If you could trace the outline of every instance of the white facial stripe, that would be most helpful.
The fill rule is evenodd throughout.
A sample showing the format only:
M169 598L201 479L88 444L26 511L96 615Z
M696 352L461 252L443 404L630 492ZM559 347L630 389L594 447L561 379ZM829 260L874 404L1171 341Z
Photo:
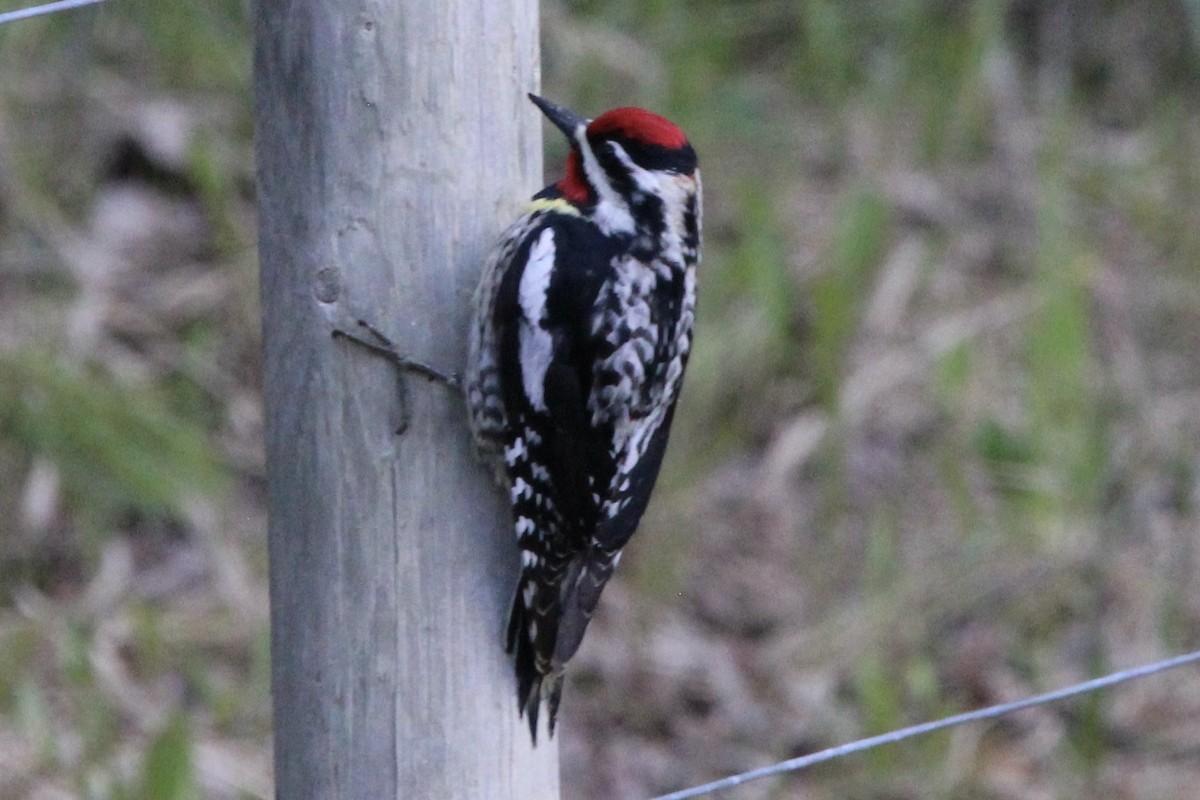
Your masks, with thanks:
M525 392L535 410L545 410L544 393L545 376L553 354L553 345L551 335L541 324L545 321L548 289L555 260L555 250L553 230L545 229L532 247L520 280L518 291L519 304L523 313L519 333L519 358Z
M589 183L597 191L598 199L594 219L605 233L632 233L636 227L630 210L624 199L612 186L606 173L599 163L586 137L586 129L582 127L576 132L576 140L579 145L583 160L584 170Z

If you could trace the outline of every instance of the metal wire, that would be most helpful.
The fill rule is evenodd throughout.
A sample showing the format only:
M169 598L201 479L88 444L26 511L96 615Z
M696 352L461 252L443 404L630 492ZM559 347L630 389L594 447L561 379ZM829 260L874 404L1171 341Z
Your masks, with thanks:
M105 0L56 0L58 1L7 12L0 13L0 24L71 9L79 7L99 3Z
M656 797L651 800L685 800L740 785L755 780L805 768L815 764L857 753L879 746L967 723L990 719L1028 708L1058 701L1186 665L1200 662L1200 650L1147 665L1114 673L1065 688L1021 700L955 715L867 738L729 777L699 786Z

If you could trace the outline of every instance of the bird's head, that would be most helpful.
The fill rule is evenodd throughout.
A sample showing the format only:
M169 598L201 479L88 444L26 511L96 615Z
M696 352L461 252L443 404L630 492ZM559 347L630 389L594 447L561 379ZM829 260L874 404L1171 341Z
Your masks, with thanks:
M698 191L698 163L695 151L680 128L665 118L640 108L626 107L610 110L590 120L531 93L530 98L553 124L563 132L570 144L565 176L557 185L563 196L577 206L588 206L608 201L628 209L654 199L671 203Z

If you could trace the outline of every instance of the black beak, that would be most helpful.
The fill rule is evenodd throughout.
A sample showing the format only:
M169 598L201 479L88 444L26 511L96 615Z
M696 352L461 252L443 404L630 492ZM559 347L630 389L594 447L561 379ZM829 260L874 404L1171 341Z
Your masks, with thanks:
M531 93L527 96L544 114L550 121L566 135L569 141L574 142L576 131L580 125L586 125L588 121L573 112Z

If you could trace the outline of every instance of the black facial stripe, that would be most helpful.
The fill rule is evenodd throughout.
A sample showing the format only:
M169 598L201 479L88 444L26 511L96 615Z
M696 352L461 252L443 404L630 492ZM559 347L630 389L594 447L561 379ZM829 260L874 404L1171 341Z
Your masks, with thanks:
M624 198L630 198L639 190L629 170L607 142L602 142L595 151L597 160L607 176L611 186Z
M692 194L688 199L684 217L686 227L683 245L686 250L694 252L698 249L700 243L699 220L696 195Z
M683 174L694 172L698 165L696 153L689 143L680 148L671 148L626 138L618 138L610 140L619 144L636 164L647 170L660 170ZM608 151L603 140L591 142L593 149L598 151Z

